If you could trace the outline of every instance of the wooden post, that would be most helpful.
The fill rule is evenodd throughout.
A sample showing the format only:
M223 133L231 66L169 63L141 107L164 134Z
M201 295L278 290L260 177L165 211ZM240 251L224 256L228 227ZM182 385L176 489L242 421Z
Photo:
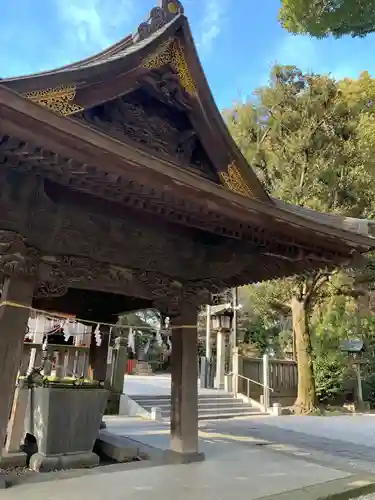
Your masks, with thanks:
M106 325L100 325L101 343L99 347L96 343L95 334L93 331L91 338L90 353L90 367L93 380L100 382L106 382L107 376L107 362L109 343L109 339L110 327Z
M363 407L363 393L362 386L361 369L360 364L358 361L356 364L356 368L357 388L357 402L359 407Z
M25 420L28 402L28 388L17 387L15 391L12 410L7 429L7 437L5 447L5 451L8 453L16 453L20 452L20 448L25 436Z
M120 404L120 398L123 393L125 370L126 372L128 358L127 351L127 338L121 337L117 337L114 349L111 384L111 392L110 401L108 407L108 412L112 414L119 414Z
M23 349L24 338L29 316L29 311L28 307L31 306L34 288L34 281L20 276L5 277L2 292L1 299L4 304L0 309L0 365L1 379L0 402L0 454L4 446L7 430L9 417L11 410L17 376L21 360ZM24 306L20 308L5 304L8 302L20 304Z
M263 397L264 411L267 412L270 406L270 402L269 375L269 356L268 354L264 354L263 359Z
M186 456L198 454L198 393L197 384L198 380L197 363L197 329L189 327L197 324L197 312L194 306L190 308L182 311L181 316L174 319L172 324L173 328L172 339L172 379L171 402L171 447L172 451L177 452Z

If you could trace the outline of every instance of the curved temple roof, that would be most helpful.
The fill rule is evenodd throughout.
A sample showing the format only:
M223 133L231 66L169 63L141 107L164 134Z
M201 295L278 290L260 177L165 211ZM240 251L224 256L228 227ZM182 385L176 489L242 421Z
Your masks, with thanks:
M152 8L148 19L140 24L135 34L127 37L98 54L76 63L54 70L17 78L4 79L1 83L24 96L65 116L74 116L127 95L140 86L157 85L159 90L169 96L185 109L193 129L214 168L217 180L236 192L265 201L270 201L259 181L246 162L229 133L214 101L199 60L188 22L184 14L184 10L179 0L162 0L159 7ZM171 69L173 74L167 74L166 83L159 81L147 82L147 75L162 70L166 65ZM176 76L183 91L175 89Z
M1 84L59 115L84 123L119 140L119 127L103 127L110 122L113 126L116 116L126 143L136 141L157 156L168 157L169 162L186 169L194 164L196 169L189 172L197 174L238 194L297 217L301 221L313 221L323 226L368 236L373 234L371 223L324 214L287 204L269 197L232 138L215 103L201 65L183 7L179 0L161 0L160 6L152 9L148 19L140 24L135 34L127 37L98 54L76 63L54 70L22 77L3 79ZM158 135L166 122L160 119L139 138L137 134L139 130L137 119L150 124L159 112L166 116L170 127L167 131L167 139ZM179 146L173 151L165 147L166 140ZM130 130L125 127L130 119L131 125ZM369 248L375 246L369 238ZM152 100L156 96L159 105Z

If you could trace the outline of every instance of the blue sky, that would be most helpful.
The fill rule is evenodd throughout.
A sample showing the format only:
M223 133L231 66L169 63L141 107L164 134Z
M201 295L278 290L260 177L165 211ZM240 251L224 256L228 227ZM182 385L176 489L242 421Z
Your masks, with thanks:
M364 69L375 75L375 34L362 39L345 38L340 40L313 40L307 37L289 35L278 24L277 17L280 0L184 0L185 11L189 19L201 59L219 108L230 106L233 101L246 98L258 86L267 83L269 70L273 63L294 64L305 70L332 74L339 79L346 76L355 77ZM134 31L152 7L158 4L158 0L0 0L0 77L15 76L50 69L84 58L97 52Z

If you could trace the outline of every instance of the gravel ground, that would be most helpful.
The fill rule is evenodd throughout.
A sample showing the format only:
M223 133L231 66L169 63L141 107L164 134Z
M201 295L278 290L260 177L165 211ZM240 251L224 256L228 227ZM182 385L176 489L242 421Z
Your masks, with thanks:
M31 470L26 467L15 467L17 468L4 469L0 468L0 474L8 478L16 477L29 476L37 474L37 472Z
M5 476L6 482L10 485L21 482L24 480L39 474L25 467L18 467L16 468L4 469L0 468L0 475Z

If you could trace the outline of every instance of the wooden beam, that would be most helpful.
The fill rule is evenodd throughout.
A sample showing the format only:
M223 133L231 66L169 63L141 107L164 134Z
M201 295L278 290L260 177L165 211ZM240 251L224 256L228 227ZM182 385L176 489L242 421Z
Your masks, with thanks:
M171 190L200 203L207 208L227 215L245 223L251 218L262 216L268 218L270 222L286 231L285 225L292 225L294 233L305 230L315 232L317 238L321 237L321 246L329 245L327 238L337 239L343 244L358 247L364 251L375 247L375 240L358 234L321 224L270 204L238 195L182 169L176 165L151 155L129 144L119 142L72 120L56 115L45 109L0 86L0 105L2 112L0 131L3 135L13 135L71 158L100 167L105 164L111 172L124 175L130 175L139 182L148 183L156 188L161 188L165 191ZM336 243L331 239L331 247Z

